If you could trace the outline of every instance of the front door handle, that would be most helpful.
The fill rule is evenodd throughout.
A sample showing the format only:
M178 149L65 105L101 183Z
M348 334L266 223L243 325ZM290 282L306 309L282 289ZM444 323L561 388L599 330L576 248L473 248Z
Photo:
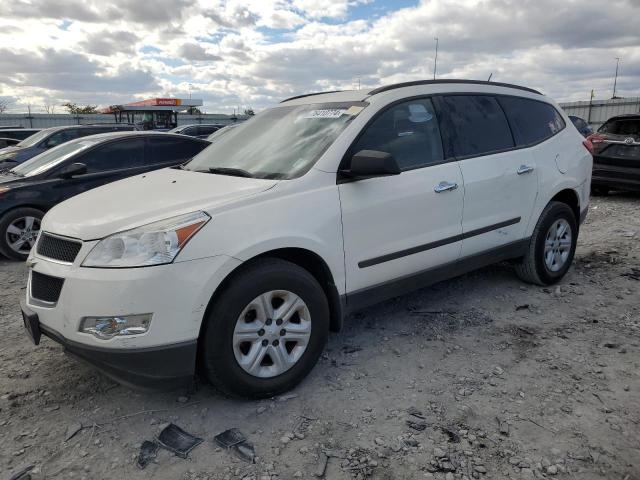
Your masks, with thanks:
M532 172L534 169L534 167L526 165L522 165L518 168L517 173L519 175L521 175Z
M435 193L440 193L454 190L458 188L458 184L456 183L452 183L445 181L441 181L434 189Z

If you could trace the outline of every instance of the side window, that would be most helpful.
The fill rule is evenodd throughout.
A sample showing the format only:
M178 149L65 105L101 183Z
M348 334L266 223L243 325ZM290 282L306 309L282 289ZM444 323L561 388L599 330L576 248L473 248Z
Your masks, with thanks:
M193 126L185 128L182 132L179 132L184 135L193 136L197 135L197 127Z
M443 98L443 107L447 114L448 125L447 131L450 147L456 157L464 157L484 155L515 147L513 137L505 115L495 97L482 95L457 95Z
M499 100L510 120L514 130L514 134L518 145L529 145L538 143L554 135L565 128L565 123L561 116L552 105L539 101L516 97L500 97Z
M203 142L197 141L187 138L170 137L168 138L149 138L149 156L148 163L156 164L163 163L181 163L193 157L208 145Z
M57 132L50 136L45 142L45 147L50 148L62 144L74 139L79 138L80 134L78 129L72 128L74 129L68 129Z
M351 150L353 154L363 150L375 150L390 153L395 159L402 170L406 170L423 167L441 162L444 158L439 128L432 102L428 99L417 99L395 105L385 110L370 124L366 128Z
M83 156L78 161L87 165L87 172L92 173L112 170L138 167L144 165L144 139L138 138L134 139L118 140L96 148Z

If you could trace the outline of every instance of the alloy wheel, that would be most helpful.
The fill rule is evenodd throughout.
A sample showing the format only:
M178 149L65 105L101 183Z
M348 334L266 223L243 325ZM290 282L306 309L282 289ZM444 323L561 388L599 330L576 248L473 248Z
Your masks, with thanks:
M233 349L236 360L243 370L253 376L261 378L269 378L277 376L292 368L303 355L309 343L311 332L311 319L308 307L298 295L286 290L276 290L263 293L257 297L244 308L236 322L233 337Z
M19 254L28 254L31 249L34 245L40 231L41 219L31 216L15 218L9 225L5 233L7 245L15 252Z
M554 222L548 231L545 240L544 260L547 269L552 272L557 272L563 268L569 257L572 245L572 235L571 228L567 220L561 218Z

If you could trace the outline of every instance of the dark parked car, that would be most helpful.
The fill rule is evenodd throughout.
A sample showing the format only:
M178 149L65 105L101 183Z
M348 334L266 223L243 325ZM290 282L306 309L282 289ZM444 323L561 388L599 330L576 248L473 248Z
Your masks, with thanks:
M630 114L613 117L608 120L599 128L597 133L589 137L594 148L593 172L591 185L594 194L606 194L612 189L616 189L640 191L640 114Z
M13 147L7 147L0 150L0 170L11 168L53 147L57 146L74 139L96 134L115 131L127 131L134 130L135 126L126 124L122 125L108 124L110 125L83 125L56 127L49 128L41 130L25 139Z
M206 138L213 133L225 126L221 124L193 124L191 125L185 125L177 127L169 131L170 133L174 133L200 138Z
M8 128L0 127L0 138L9 138L14 139L20 141L25 139L38 132L42 129L26 128L16 128L12 127Z
M9 138L0 137L0 149L15 145L20 142L20 140Z
M37 156L0 174L0 253L12 259L26 259L39 233L40 221L46 211L61 202L73 196L99 186L143 172L183 163L208 146L208 141L184 136L151 132L114 132L72 140Z
M569 115L569 118L572 122L576 128L585 138L594 133L592 127L583 119L579 117L575 116Z

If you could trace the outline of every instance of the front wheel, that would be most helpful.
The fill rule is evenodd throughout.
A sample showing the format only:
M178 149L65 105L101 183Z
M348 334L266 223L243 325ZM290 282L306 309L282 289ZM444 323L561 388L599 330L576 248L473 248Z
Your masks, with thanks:
M278 259L261 259L243 269L231 279L216 299L206 318L201 341L201 360L204 373L211 383L225 393L237 396L253 398L269 397L291 389L305 377L317 362L327 340L329 328L329 309L327 299L322 288L314 277L306 270L290 262Z
M38 209L23 207L25 208L17 208L6 213L0 220L0 251L5 257L16 260L26 260L32 247L34 246L38 235L40 231L40 226L44 213Z
M573 259L577 242L578 230L577 222L573 211L567 204L553 201L549 203L542 213L531 237L527 251L520 263L516 265L516 271L519 277L526 282L541 285L550 285L559 281L569 269Z

